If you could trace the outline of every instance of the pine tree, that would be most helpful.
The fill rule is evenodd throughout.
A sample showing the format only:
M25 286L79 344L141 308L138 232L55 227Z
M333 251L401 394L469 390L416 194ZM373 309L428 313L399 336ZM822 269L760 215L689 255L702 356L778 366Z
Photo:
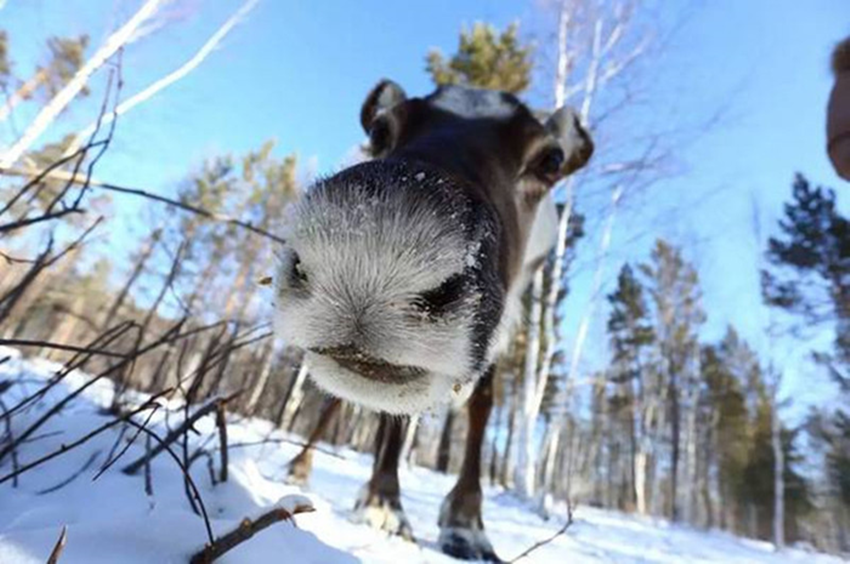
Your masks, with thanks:
M779 223L781 236L769 238L767 258L771 268L762 271L763 294L767 303L803 317L807 323L832 323L835 331L834 354L842 365L850 365L850 222L837 211L834 191L820 187L815 188L799 173L795 178L792 190L793 201L785 204L784 217Z
M611 377L615 386L614 392L610 399L612 412L618 416L620 434L628 439L628 475L629 503L635 505L639 513L647 514L646 486L647 468L651 447L649 428L652 424L653 402L657 391L647 387L649 383L644 370L646 350L654 341L654 332L649 319L649 312L644 295L644 289L630 265L624 264L618 276L616 290L607 296L611 307L607 327L612 353Z
M90 43L87 35L65 38L56 36L49 38L46 45L48 54L44 62L38 65L30 77L25 80L14 76L12 61L8 58L9 42L8 34L4 30L0 30L0 87L5 93L4 102L0 107L0 122L6 121L16 107L23 102L36 99L43 104L49 101L70 81L85 62L85 53ZM90 91L84 87L79 94L85 97Z
M679 494L679 476L681 468L682 427L687 409L696 409L695 403L698 377L695 368L698 362L697 330L706 318L700 304L701 297L697 272L682 256L680 250L659 239L652 252L650 262L641 266L641 270L646 278L654 304L656 317L655 330L658 356L661 362L660 372L666 397L667 418L670 428L669 514L674 521L680 519Z
M431 51L427 57L426 69L435 84L440 85L458 84L473 87L500 90L513 93L520 93L528 88L531 80L532 57L532 46L521 44L518 35L518 24L511 24L501 34L492 26L478 22L474 24L471 30L461 31L457 52L447 59L438 51Z
M801 174L797 174L792 185L792 200L785 204L784 217L779 221L780 235L770 238L766 255L770 266L762 271L762 291L765 302L772 306L795 315L807 328L818 327L831 328L834 334L832 353L815 353L814 358L829 371L839 390L840 407L832 413L820 413L820 425L809 427L818 428L815 438L827 444L825 476L830 483L827 489L831 497L825 509L832 511L840 529L850 527L850 481L847 477L850 466L850 365L850 222L837 209L835 192L829 188L815 187ZM850 535L839 535L838 549L850 548Z
M767 540L773 539L774 483L774 453L772 443L772 411L778 407L772 403L770 395L763 389L758 395L756 411L751 424L754 430L748 463L743 474L745 486L742 497L751 509L750 535ZM798 521L810 511L809 488L804 478L794 468L801 463L802 459L796 448L797 430L781 429L781 440L784 463L785 505L785 538L792 540L799 538Z
M717 468L718 523L721 528L738 532L744 532L741 526L745 516L743 500L747 486L744 473L749 460L751 438L746 392L748 385L754 378L753 372L759 369L754 354L747 344L740 339L734 328L729 327L720 345L704 345L701 351L701 377L707 389L706 401L714 460Z

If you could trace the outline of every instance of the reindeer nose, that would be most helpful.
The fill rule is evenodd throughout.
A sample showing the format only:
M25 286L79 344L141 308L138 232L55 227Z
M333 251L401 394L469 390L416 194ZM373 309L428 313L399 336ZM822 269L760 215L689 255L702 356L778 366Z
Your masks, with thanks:
M335 360L368 362L372 358L354 345L350 344L346 344L328 347L311 347L309 350L314 353L332 358Z
M309 351L333 359L337 364L370 380L387 383L402 383L416 379L425 374L425 370L419 367L396 365L365 353L356 346L348 344L329 347L311 347Z

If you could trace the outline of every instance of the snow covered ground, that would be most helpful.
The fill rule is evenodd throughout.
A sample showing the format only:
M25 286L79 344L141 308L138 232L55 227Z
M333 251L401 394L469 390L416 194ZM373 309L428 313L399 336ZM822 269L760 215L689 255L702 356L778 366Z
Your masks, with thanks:
M183 563L206 542L204 523L188 506L179 469L166 454L152 462L153 496L145 495L143 476L125 476L119 469L145 451L140 437L119 462L93 483L92 478L103 463L117 436L117 428L22 476L17 489L8 482L0 485L0 564L45 562L63 526L67 526L67 542L60 564ZM375 562L379 563L454 562L436 549L438 507L443 496L451 488L454 478L418 468L402 470L403 503L418 539L418 545L390 537L347 520L359 488L370 477L371 457L342 449L335 456L317 451L311 486L306 492L317 511L297 516L297 527L285 522L273 525L219 560L226 563L299 562L332 563ZM739 538L720 532L705 532L581 506L569 531L530 555L524 562L545 563L584 562L655 563L714 562L722 563L805 562L809 564L836 564L842 559L794 549L777 555L769 544ZM298 452L298 446L283 443L232 448L228 483L213 487L203 459L192 467L216 535L234 528L244 518L260 515L283 496L303 492L283 483L286 463ZM491 541L502 558L510 559L560 528L558 519L545 522L509 495L490 488L485 501L485 522ZM99 412L112 396L108 382L93 387L38 433L41 439L25 444L18 454L23 464L51 451L109 420ZM0 396L7 406L32 391L60 367L44 360L23 360L16 351L0 348L0 359L10 354L16 356L0 366L0 380L25 379ZM272 430L267 421L242 420L229 425L230 444L262 441ZM87 380L84 374L73 374L36 408L15 418L16 430L35 419L50 404ZM194 439L215 446L213 420L207 416L196 425L201 434ZM151 426L163 435L164 420L155 416ZM0 467L0 478L10 472L9 464Z

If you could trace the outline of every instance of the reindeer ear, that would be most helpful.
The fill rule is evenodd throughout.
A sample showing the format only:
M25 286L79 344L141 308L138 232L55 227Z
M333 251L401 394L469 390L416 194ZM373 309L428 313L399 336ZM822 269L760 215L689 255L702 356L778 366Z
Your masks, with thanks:
M572 108L562 107L550 116L545 124L545 129L556 141L563 152L563 161L557 173L558 180L585 166L593 154L594 146L589 134L582 126L578 116Z
M385 79L381 81L371 90L363 104L361 110L360 119L362 127L368 135L371 131L373 122L382 113L403 102L407 99L406 93L399 85L392 81Z

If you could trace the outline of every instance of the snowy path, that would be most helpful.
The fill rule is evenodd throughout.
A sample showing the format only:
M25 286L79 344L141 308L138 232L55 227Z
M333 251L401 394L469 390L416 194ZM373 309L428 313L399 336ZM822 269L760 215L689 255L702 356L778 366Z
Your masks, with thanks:
M0 564L44 563L64 524L68 527L68 542L59 564L182 563L206 541L203 522L188 509L178 468L164 455L152 464L154 497L145 496L142 478L122 475L120 467L142 453L142 440L129 449L124 459L95 482L91 480L117 436L110 432L40 468L25 474L16 490L8 483L0 485ZM437 512L443 496L453 484L453 478L417 468L402 471L403 502L420 544L415 545L349 522L347 516L361 485L369 478L371 458L344 449L338 458L318 451L311 488L306 491L318 511L297 517L298 528L279 522L221 559L222 563L301 562L330 563L374 562L379 563L456 562L435 550ZM792 549L777 556L769 544L741 539L717 531L708 533L580 506L569 532L535 552L525 562L535 563L594 562L639 563L681 563L685 562L838 564L842 559ZM282 482L286 464L299 450L289 443L231 449L230 482L212 488L205 463L198 463L192 468L217 534L231 529L245 516L256 516L283 496L301 491ZM488 489L485 504L485 524L495 548L503 558L511 558L561 527L557 519L546 523L505 494ZM108 384L94 387L40 433L50 435L24 446L19 455L25 463L107 421L97 410L111 397ZM44 380L57 368L49 362L12 360L0 366L0 381L26 372L27 379ZM234 422L229 429L231 444L262 440L270 430L266 421ZM74 375L53 400L85 381L83 375ZM202 439L214 431L209 417L197 425ZM1 398L9 404L24 388L17 385ZM46 492L88 465L74 481L54 491ZM15 420L21 426L40 412L34 410ZM10 470L7 464L0 468L0 477Z

